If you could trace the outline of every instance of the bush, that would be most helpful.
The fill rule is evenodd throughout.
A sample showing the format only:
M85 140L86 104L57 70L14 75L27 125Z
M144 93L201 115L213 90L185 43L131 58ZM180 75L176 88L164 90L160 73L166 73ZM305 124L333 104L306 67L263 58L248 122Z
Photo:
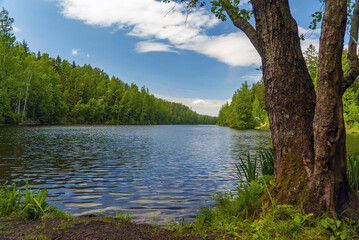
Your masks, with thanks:
M47 189L37 190L32 190L29 185L27 180L26 185L25 191L20 190L14 182L11 188L6 186L7 182L3 184L3 185L0 191L0 217L12 216L19 217L30 220L35 220L41 218L45 216L52 216L61 217L66 215L64 211L59 210L55 207L50 207L46 201L47 195Z

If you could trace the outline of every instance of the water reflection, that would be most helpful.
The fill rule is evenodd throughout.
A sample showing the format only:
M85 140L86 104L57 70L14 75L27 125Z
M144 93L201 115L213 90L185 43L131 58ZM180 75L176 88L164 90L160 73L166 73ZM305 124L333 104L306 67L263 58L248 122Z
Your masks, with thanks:
M47 126L39 127L0 127L0 180L18 182L28 178L31 185L37 188L49 188L49 201L54 205L76 215L106 211L107 214L113 214L118 211L129 212L139 222L150 222L151 217L160 222L178 218L190 220L198 213L198 209L211 201L210 196L215 192L234 189L238 182L235 178L233 162L248 152L252 154L258 149L266 145L269 132L263 131L238 131L227 128L214 126Z

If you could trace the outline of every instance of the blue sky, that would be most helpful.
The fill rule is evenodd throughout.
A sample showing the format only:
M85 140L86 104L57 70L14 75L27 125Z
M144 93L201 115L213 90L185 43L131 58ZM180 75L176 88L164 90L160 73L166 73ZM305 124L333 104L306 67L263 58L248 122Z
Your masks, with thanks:
M15 20L13 25L15 35L18 41L26 40L32 52L39 51L49 53L51 57L59 56L70 61L74 60L79 65L87 64L102 69L111 76L113 75L128 83L135 83L140 87L144 85L155 95L164 99L183 103L200 114L217 115L220 106L231 98L235 90L239 88L244 81L251 83L260 80L261 74L257 69L260 65L260 58L243 33L229 22L222 22L206 9L194 9L187 14L180 4L167 4L154 0L1 0L0 6L4 7ZM298 23L300 32L306 34L307 40L301 43L304 51L310 43L318 46L319 31L308 31L310 15L321 8L320 0L290 0L292 12ZM249 4L243 3L243 7L247 8Z

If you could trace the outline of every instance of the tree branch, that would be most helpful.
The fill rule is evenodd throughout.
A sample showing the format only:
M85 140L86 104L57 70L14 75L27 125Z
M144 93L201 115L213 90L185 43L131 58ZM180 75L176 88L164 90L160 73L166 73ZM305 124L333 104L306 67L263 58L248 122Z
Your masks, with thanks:
M352 17L351 18L351 24L350 37L348 53L348 59L349 69L347 73L346 73L344 77L343 88L344 91L352 85L359 74L359 61L357 53L358 38L359 20L359 0L356 0L356 2Z
M242 17L238 16L235 18L234 18L232 13L230 10L226 9L225 9L227 13L234 25L243 31L249 39L259 54L261 56L262 56L262 52L260 47L259 42L258 34L254 27L245 19Z

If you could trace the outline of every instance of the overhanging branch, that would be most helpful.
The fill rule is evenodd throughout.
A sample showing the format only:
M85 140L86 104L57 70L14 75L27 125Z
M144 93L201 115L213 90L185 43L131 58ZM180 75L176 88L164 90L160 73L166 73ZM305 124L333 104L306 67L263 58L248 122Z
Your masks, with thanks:
M262 56L262 52L259 43L259 39L258 34L254 27L245 19L242 17L238 15L239 16L234 17L233 14L230 9L225 9L227 13L234 25L243 31L249 39L259 54L261 56Z
M246 20L243 18L239 16L238 16L235 18L233 18L233 14L230 11L226 10L227 13L230 18L235 26L242 30L246 35L249 39L261 57L262 55L262 53L259 44L258 34L257 33L253 26Z

